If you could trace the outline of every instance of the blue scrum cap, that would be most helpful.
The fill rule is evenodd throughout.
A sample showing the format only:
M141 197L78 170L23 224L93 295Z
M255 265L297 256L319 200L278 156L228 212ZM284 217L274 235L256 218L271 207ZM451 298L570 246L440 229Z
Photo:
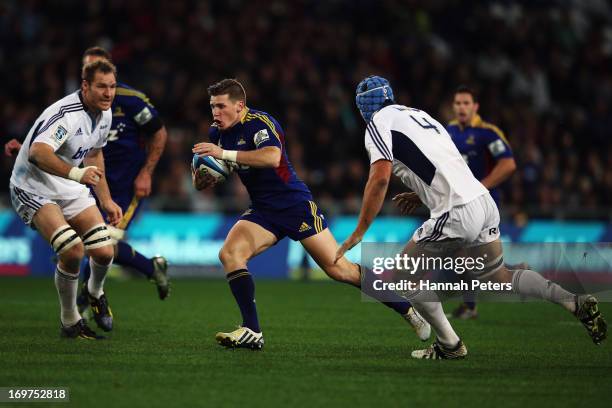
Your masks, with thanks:
M359 83L356 90L356 104L362 116L366 122L369 122L374 113L381 109L386 101L394 102L393 91L388 80L379 76L368 76Z

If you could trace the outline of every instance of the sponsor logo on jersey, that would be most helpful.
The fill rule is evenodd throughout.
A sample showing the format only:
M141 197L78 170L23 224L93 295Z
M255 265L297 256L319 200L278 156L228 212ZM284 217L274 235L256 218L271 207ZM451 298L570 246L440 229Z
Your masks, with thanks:
M262 143L270 139L267 129L263 129L259 131L254 135L254 142L257 147Z
M474 145L475 144L475 140L474 135L469 135L467 139L466 140L466 144L470 145Z
M148 107L144 107L138 114L134 116L134 121L141 126L147 123L153 118L153 114L152 113Z
M79 136L83 134L82 129L80 128L76 131L75 136Z
M489 144L488 147L490 151L493 156L497 156L505 152L506 148L502 140L500 139L499 139Z
M238 140L237 145L245 145L246 143L246 142L243 135L240 135L239 139Z
M100 128L100 130L106 129L108 126L109 125L101 125Z
M68 132L63 126L59 125L55 131L54 133L54 137L56 141L60 142L64 139Z
M82 146L80 146L78 150L72 157L72 159L77 160L78 160L86 156L86 154L92 149L90 148L86 149L82 149Z

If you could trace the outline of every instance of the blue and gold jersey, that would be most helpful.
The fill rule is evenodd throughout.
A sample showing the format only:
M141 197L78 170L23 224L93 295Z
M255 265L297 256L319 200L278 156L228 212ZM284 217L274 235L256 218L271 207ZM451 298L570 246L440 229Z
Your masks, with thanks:
M454 143L468 165L474 176L479 180L483 180L491 171L499 159L513 157L512 151L508 142L502 131L494 125L483 121L479 115L475 115L469 126L462 128L456 120L450 122L447 129ZM495 188L490 190L491 195L497 204L499 197L499 192Z
M103 151L106 169L106 177L112 194L132 191L134 181L145 162L146 156L146 138L151 136L163 126L156 109L146 95L122 83L117 83L116 95L112 105L112 125L107 144Z
M254 209L263 209L280 210L292 207L302 202L312 200L312 196L310 190L298 177L288 159L284 132L278 122L267 113L247 108L247 112L241 121L229 129L222 131L213 125L209 131L210 141L227 150L249 151L269 146L275 146L281 149L281 161L278 168L257 168L241 165L236 165L235 169L248 192Z

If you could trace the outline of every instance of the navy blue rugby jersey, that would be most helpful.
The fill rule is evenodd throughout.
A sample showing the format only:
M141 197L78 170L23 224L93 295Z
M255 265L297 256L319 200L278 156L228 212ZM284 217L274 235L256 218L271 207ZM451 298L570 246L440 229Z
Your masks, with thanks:
M151 136L163 126L156 109L145 94L122 83L117 83L116 95L112 105L112 125L107 144L103 151L105 160L106 176L111 192L124 191L132 191L133 183L145 162L147 154L146 147L147 138Z
M211 143L215 143L225 150L233 150L244 151L260 149L269 146L275 146L281 149L281 161L278 168L255 168L243 165L237 165L235 169L246 188L251 199L253 208L279 210L288 208L304 201L312 200L312 195L305 183L300 180L288 159L284 132L279 123L271 116L264 112L248 108L247 113L241 121L229 129L222 131L214 125L210 127L209 136Z

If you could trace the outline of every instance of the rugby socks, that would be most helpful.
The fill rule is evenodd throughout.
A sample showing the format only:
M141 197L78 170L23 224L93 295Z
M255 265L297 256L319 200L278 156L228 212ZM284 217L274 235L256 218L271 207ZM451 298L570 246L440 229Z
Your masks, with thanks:
M413 306L419 313L431 326L435 331L439 342L447 348L454 348L460 340L447 318L443 310L442 305L437 295L434 291L428 291L414 290L406 293L407 298L411 300Z
M413 306L421 315L434 329L438 339L441 344L448 348L452 348L456 346L460 340L444 313L441 303L438 301L427 301L423 302L413 302Z
M407 301L402 297L393 291L377 291L373 289L373 283L375 279L379 279L379 277L372 272L364 268L360 264L355 264L359 267L360 281L360 286L358 286L361 290L363 287L363 293L373 298L402 315L407 314L411 306L411 303Z
M551 281L546 279L536 272L531 270L520 269L514 271L512 279L512 285L513 291L519 294L543 299L560 305L573 314L576 308L575 295L567 291L557 284Z
M58 264L55 271L55 284L59 298L61 310L61 321L63 325L67 327L76 324L81 318L76 305L76 300L78 285L78 274L74 275L65 272Z
M91 256L90 258L90 265L91 273L89 278L87 282L88 291L91 296L98 300L103 293L103 287L106 276L108 270L112 264L112 260L106 265L101 265L95 262Z
M119 265L131 267L143 274L148 278L151 278L154 272L154 267L153 260L146 257L132 248L129 244L123 241L117 241L117 253L115 263Z
M239 307L243 320L242 326L247 327L255 332L259 333L261 332L258 320L254 295L255 293L255 286L251 275L247 269L240 269L227 274L227 281Z

